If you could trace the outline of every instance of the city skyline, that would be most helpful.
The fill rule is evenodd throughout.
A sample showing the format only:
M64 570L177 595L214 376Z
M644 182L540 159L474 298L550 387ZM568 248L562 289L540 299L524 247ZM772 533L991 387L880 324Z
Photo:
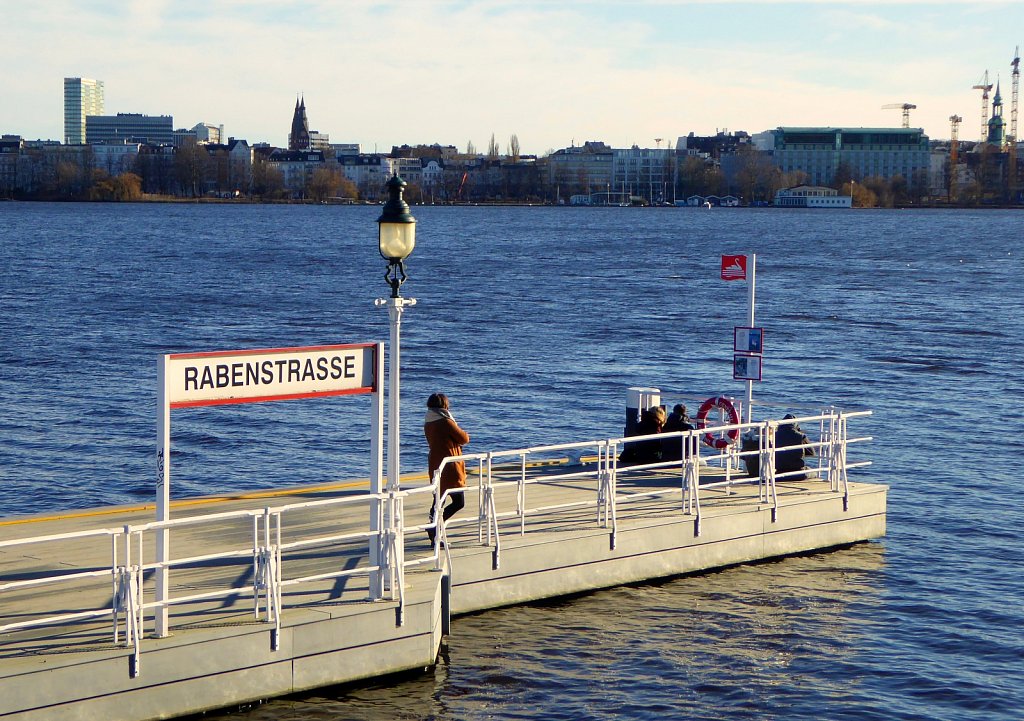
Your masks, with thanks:
M913 102L909 123L935 138L949 138L949 115L961 115L960 139L977 140L981 121L981 94L972 88L987 70L1009 105L1010 61L1024 31L1024 5L1014 2L847 2L843 0L735 2L648 1L639 3L508 1L398 3L291 1L176 3L147 0L126 3L57 1L4 8L6 26L15 30L0 49L5 66L19 70L4 76L6 102L0 108L0 131L30 138L63 139L63 78L86 77L104 81L106 113L173 114L176 128L204 122L224 125L229 135L286 147L296 95L305 97L310 125L338 143L359 143L364 152L385 151L399 144L440 143L486 150L492 134L503 153L514 133L524 153L537 153L599 139L615 147L668 145L689 132L707 136L721 130L756 132L781 126L899 127L901 114L881 105Z

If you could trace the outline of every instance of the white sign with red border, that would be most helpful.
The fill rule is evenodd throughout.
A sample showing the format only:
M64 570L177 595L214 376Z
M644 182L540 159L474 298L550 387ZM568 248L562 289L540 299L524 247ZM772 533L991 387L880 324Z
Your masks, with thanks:
M171 442L171 410L178 408L372 393L370 453L370 491L380 493L383 462L383 394L380 390L384 372L382 343L355 344L171 354L158 357L157 372L158 401L157 427L156 521L161 522L170 520ZM168 600L170 596L169 564L170 556L170 530L165 527L156 531L156 558L159 565L155 581L155 597L160 606L155 613L156 636L166 636L169 628ZM375 501L371 505L370 531L380 530L380 503ZM378 564L381 552L372 537L369 544L371 565ZM381 575L375 573L370 576L373 589L381 586Z
M173 408L370 393L376 391L375 362L376 344L339 345L198 353L170 354L166 356L165 379L169 405Z

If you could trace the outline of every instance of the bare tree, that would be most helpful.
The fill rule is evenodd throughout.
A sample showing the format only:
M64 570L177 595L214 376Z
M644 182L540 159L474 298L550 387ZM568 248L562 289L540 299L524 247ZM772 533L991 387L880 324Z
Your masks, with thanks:
M284 176L280 170L270 165L263 156L257 156L254 160L252 168L253 184L253 192L264 198L278 198L284 194Z
M327 198L336 195L341 185L341 176L340 172L334 169L324 168L318 168L313 173L307 184L307 192L314 201L319 202L323 202Z
M511 158L513 162L518 162L520 158L520 144L517 135L513 133L510 137L508 154Z
M495 138L495 135L492 133L488 147L487 157L493 159L497 159L500 154L500 150Z
M193 197L197 197L201 194L210 160L207 151L193 139L189 137L181 147L177 148L175 154L175 169L181 187Z

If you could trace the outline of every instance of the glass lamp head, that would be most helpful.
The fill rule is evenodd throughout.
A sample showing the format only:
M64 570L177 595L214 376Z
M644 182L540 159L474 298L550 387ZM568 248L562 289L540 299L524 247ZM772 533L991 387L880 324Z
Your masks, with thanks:
M396 174L386 184L389 196L377 221L379 226L379 249L381 256L391 263L403 262L412 252L415 246L415 220L402 196L406 183Z

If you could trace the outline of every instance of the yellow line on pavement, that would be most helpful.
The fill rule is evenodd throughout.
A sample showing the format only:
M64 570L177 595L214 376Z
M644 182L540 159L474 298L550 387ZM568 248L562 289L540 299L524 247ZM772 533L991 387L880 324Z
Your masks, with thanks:
M248 493L175 500L171 502L171 509L201 506L230 501L255 500L330 491L368 486L368 480L359 480L306 487L259 491ZM54 515L0 520L0 527L57 521L99 517L153 511L157 506L153 503L130 506L115 506L104 508L62 513ZM529 462L526 466L532 468L557 465L567 463L567 458ZM402 476L403 480L409 481L428 480L427 473Z

